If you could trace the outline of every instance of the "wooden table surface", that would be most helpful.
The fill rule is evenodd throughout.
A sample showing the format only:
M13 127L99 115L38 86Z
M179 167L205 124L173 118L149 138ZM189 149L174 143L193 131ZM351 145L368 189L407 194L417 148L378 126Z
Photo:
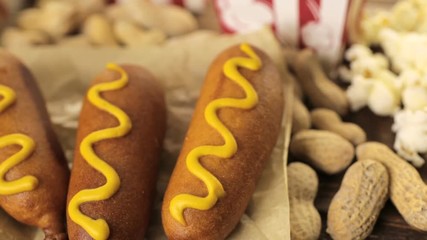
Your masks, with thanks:
M381 213L378 221L372 233L368 239L379 239L402 240L406 239L417 240L427 239L427 233L420 232L411 228L402 218L392 203L388 201ZM379 117L375 115L367 109L364 109L358 112L351 114L344 120L356 123L366 131L368 136L368 140L382 142L391 147L395 138L391 130L391 126L393 122L392 118ZM338 190L344 173L333 176L324 175L318 172L319 180L319 189L315 204L321 215L322 219L322 228L321 239L331 239L329 235L326 232L326 219L328 207L333 197ZM418 169L422 175L425 182L427 182L427 163L422 168Z

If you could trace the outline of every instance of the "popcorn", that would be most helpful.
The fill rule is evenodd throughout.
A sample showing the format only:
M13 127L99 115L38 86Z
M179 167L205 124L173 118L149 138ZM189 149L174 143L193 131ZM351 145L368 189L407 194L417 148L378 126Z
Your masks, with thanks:
M393 93L396 97L400 99L400 93L402 89L402 85L395 74L387 69L383 69L373 74L375 78L376 79L384 83Z
M405 87L409 86L420 85L422 80L420 79L422 79L419 73L418 72L411 69L404 69L398 77L398 79Z
M427 153L427 111L425 110L411 111L413 110L403 110L396 113L394 117L394 123L391 129L396 133L396 137L394 147L399 155L412 162L415 166L419 167L423 165L425 161L418 153Z
M395 112L399 110L400 106L400 97L395 94L395 89L391 86L385 81L373 79L367 79L362 76L358 76L353 79L352 85L347 89L346 93L348 98L350 102L351 110L356 111L366 106L367 106L376 114L382 116L392 116Z
M399 81L394 73L388 70L388 62L384 55L378 54L373 54L370 49L361 45L354 45L347 51L346 56L347 59L354 59L350 64L352 79L350 87L347 90L347 95L349 99L352 111L356 111L365 106L367 106L375 113L382 116L389 116L394 114L400 107L400 90L402 86L401 81Z
M392 29L398 32L405 32L412 31L420 33L427 33L427 1L423 0L403 0L397 2L389 12L383 11L379 11L370 16L363 16L360 27L362 35L362 42L369 44L380 43L379 34L383 29L388 28Z
M370 56L372 53L372 52L367 46L360 44L354 44L346 51L345 55L345 59L349 61L353 61L364 57Z
M368 100L373 86L373 81L365 78L362 76L356 76L353 80L351 85L347 88L346 93L350 103L351 110L353 111L357 111L364 107L368 104Z
M372 17L368 17L364 16L361 21L360 26L363 37L364 42L369 43L375 43L379 42L378 36L380 31L384 28L389 27L390 25L390 15L388 12L382 11L383 12L379 12Z
M427 33L427 5L421 9L421 14L420 18L421 18L419 23L415 30L416 32L423 33Z
M392 29L388 28L383 28L379 33L379 42L380 42L383 49L387 54L389 56L393 56L400 52L400 49L397 47L401 47L400 46L399 42L401 37L399 32L397 32Z
M413 86L405 89L402 93L402 100L404 108L408 110L420 110L427 109L427 88L419 86Z
M420 14L416 5L410 1L400 1L396 3L392 9L390 19L390 26L394 29L400 31L407 31L414 30L420 18Z
M418 7L427 7L427 2L424 0L408 0L414 4Z
M394 116L394 124L391 129L396 133L394 147L398 154L418 167L425 163L419 153L427 153L427 0L402 0L395 5L390 13L380 12L364 19L361 25L364 35L364 40L368 43L379 43L384 51L384 54L375 54L366 46L355 44L347 51L345 57L350 63L350 72L346 73L351 84L347 90L347 94L353 111L356 111L365 106L369 107L371 111L380 116ZM391 67L394 72L390 71L389 58Z
M354 74L359 74L368 78L373 77L378 73L382 71L383 70L388 68L388 63L387 59L379 54L374 54L376 55L369 55L359 58L352 62L351 62L350 66L353 73Z
M422 75L427 74L427 34L422 34L413 32L411 33L399 33L391 29L383 29L380 34L380 43L384 50L386 55L390 58L394 70L399 73L407 69L412 69L418 72Z
M375 81L369 95L368 102L368 106L371 110L371 111L380 116L390 116L394 114L399 109L400 105L400 100L396 96L391 88L381 81Z

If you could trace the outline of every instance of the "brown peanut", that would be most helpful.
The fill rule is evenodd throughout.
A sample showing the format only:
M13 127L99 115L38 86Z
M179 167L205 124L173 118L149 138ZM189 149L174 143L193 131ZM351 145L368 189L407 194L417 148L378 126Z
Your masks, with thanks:
M153 45L157 45L163 43L166 39L166 35L161 31L157 29L145 30L132 23L127 21L123 21L119 20L114 23L114 32L119 41L127 46L137 47L140 46Z
M292 124L292 133L296 133L300 131L305 129L309 129L311 126L310 114L308 110L298 97L295 96L293 102Z
M186 9L171 5L167 5L159 6L147 0L128 0L123 3L124 8L128 11L129 15L132 17L134 21L140 25L149 29L157 29L163 32L168 36L177 36L185 34L193 31L197 29L198 27L197 19Z
M291 83L293 88L293 92L295 96L302 100L304 97L303 91L301 87L301 85L295 77L294 74L293 74L288 71L286 71L287 76Z
M366 141L366 134L362 128L357 125L353 123L348 123L342 122L341 118L338 114L331 110L323 108L319 108L311 111L311 121L314 127L318 129L331 131L338 134L353 143L353 145L357 145L361 143Z
M292 240L314 240L319 238L321 227L321 219L319 213L314 205L314 200L316 196L318 188L318 179L314 170L306 164L298 162L293 162L287 167L290 213L291 237Z
M285 61L288 65L289 68L295 70L295 65L299 50L294 48L293 48L286 47L282 49L283 56L285 60Z
M386 168L380 163L375 160L368 160L357 162L350 167L345 174L340 188L332 200L328 210L327 231L333 239L364 239L368 237L372 231L377 220L381 210L384 206L388 198L389 177Z
M106 1L104 0L89 0L91 1L83 0L68 0L68 2L72 3L76 10L77 14L77 20L78 22L82 22L88 17L93 14L98 13L104 11L107 5Z
M332 110L343 116L347 114L349 109L349 102L344 91L327 77L319 61L316 56L311 50L306 49L300 52L299 52L294 63L290 63L292 64L303 90L305 96L307 96L311 104L315 107L327 108Z
M120 4L114 4L107 7L106 7L104 12L108 19L114 22L117 21L127 21L131 22L132 20L131 16L129 16L129 15L125 8Z
M84 24L83 28L83 32L89 41L93 44L97 46L114 46L118 45L117 41L114 35L112 26L110 25L112 24L107 17L101 14L93 14L87 18Z
M367 142L358 146L356 152L359 160L370 159L381 162L387 169L390 177L389 191L391 200L399 212L408 224L415 228L423 231L427 231L427 187L416 169L406 161L402 159L384 144L375 142Z
M299 159L303 160L322 171L328 174L335 174L342 171L350 165L354 156L354 148L352 144L344 138L332 132L321 130L302 130L293 136L290 146L291 153Z
M2 35L1 38L2 45L7 48L14 47L20 47L29 46L42 45L50 43L50 38L43 32L35 30L22 30L18 28L13 27L9 27L4 30Z
M60 40L67 34L71 32L76 28L77 24L77 14L76 7L72 3L63 1L50 1L43 5L42 8L30 8L22 11L18 17L17 22L19 27L26 30L37 30L42 31L48 34L52 39L56 40Z

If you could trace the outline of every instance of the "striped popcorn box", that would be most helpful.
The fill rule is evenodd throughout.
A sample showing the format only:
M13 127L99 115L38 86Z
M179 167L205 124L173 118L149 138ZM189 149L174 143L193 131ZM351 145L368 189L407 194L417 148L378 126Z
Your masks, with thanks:
M331 64L336 64L341 58L343 46L345 45L346 41L347 24L348 14L353 5L360 6L361 0L214 0L216 9L223 31L230 33L240 33L256 30L267 25L273 27L279 40L286 45L297 48L309 47L315 50L324 62ZM357 4L352 4L352 2L357 2Z

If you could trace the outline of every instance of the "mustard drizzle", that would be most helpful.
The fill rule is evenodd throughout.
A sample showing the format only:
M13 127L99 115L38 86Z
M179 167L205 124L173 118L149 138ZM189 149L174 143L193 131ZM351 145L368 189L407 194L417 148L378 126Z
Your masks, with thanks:
M18 133L14 133L0 137L0 149L12 145L17 145L22 146L20 150L5 160L0 164L0 195L11 195L34 190L38 185L38 180L35 176L28 175L12 181L5 181L4 179L7 172L12 168L28 158L35 150L35 142L31 138L26 135ZM4 112L6 109L16 101L16 95L14 91L10 88L4 85L0 85L0 113Z
M102 110L114 116L118 120L119 125L115 127L99 130L91 133L84 138L80 145L80 150L82 157L86 160L88 164L102 174L106 179L106 183L98 188L80 190L70 201L68 207L68 213L72 221L79 225L95 240L104 240L108 238L110 233L108 223L103 219L93 219L88 216L83 214L79 209L80 205L88 202L105 200L111 198L118 190L120 186L120 179L116 171L109 165L97 156L93 148L94 144L103 140L117 138L125 136L131 129L132 125L130 119L123 110L103 99L100 94L105 91L111 91L120 89L124 87L128 84L128 76L124 69L115 64L108 64L106 68L114 71L119 72L121 76L120 79L110 82L100 83L91 87L88 92L87 97L90 103Z
M202 166L199 160L202 156L213 155L222 158L231 158L237 151L237 144L233 135L230 131L221 121L216 113L221 108L230 107L244 109L250 109L256 106L258 102L258 96L252 85L238 72L238 67L242 67L254 71L261 69L262 64L261 60L248 44L241 44L240 49L249 56L249 58L241 57L235 57L227 60L223 67L223 71L225 76L240 86L244 90L246 97L242 99L232 98L222 98L213 100L206 106L204 114L207 123L213 128L220 133L225 143L221 146L210 146L208 145L196 147L190 151L186 158L186 165L189 171L206 185L208 192L208 196L202 197L189 194L180 194L176 196L171 200L169 209L173 218L183 225L187 225L182 212L187 208L191 208L201 210L207 210L213 207L219 199L225 195L224 189L221 183L215 176Z

